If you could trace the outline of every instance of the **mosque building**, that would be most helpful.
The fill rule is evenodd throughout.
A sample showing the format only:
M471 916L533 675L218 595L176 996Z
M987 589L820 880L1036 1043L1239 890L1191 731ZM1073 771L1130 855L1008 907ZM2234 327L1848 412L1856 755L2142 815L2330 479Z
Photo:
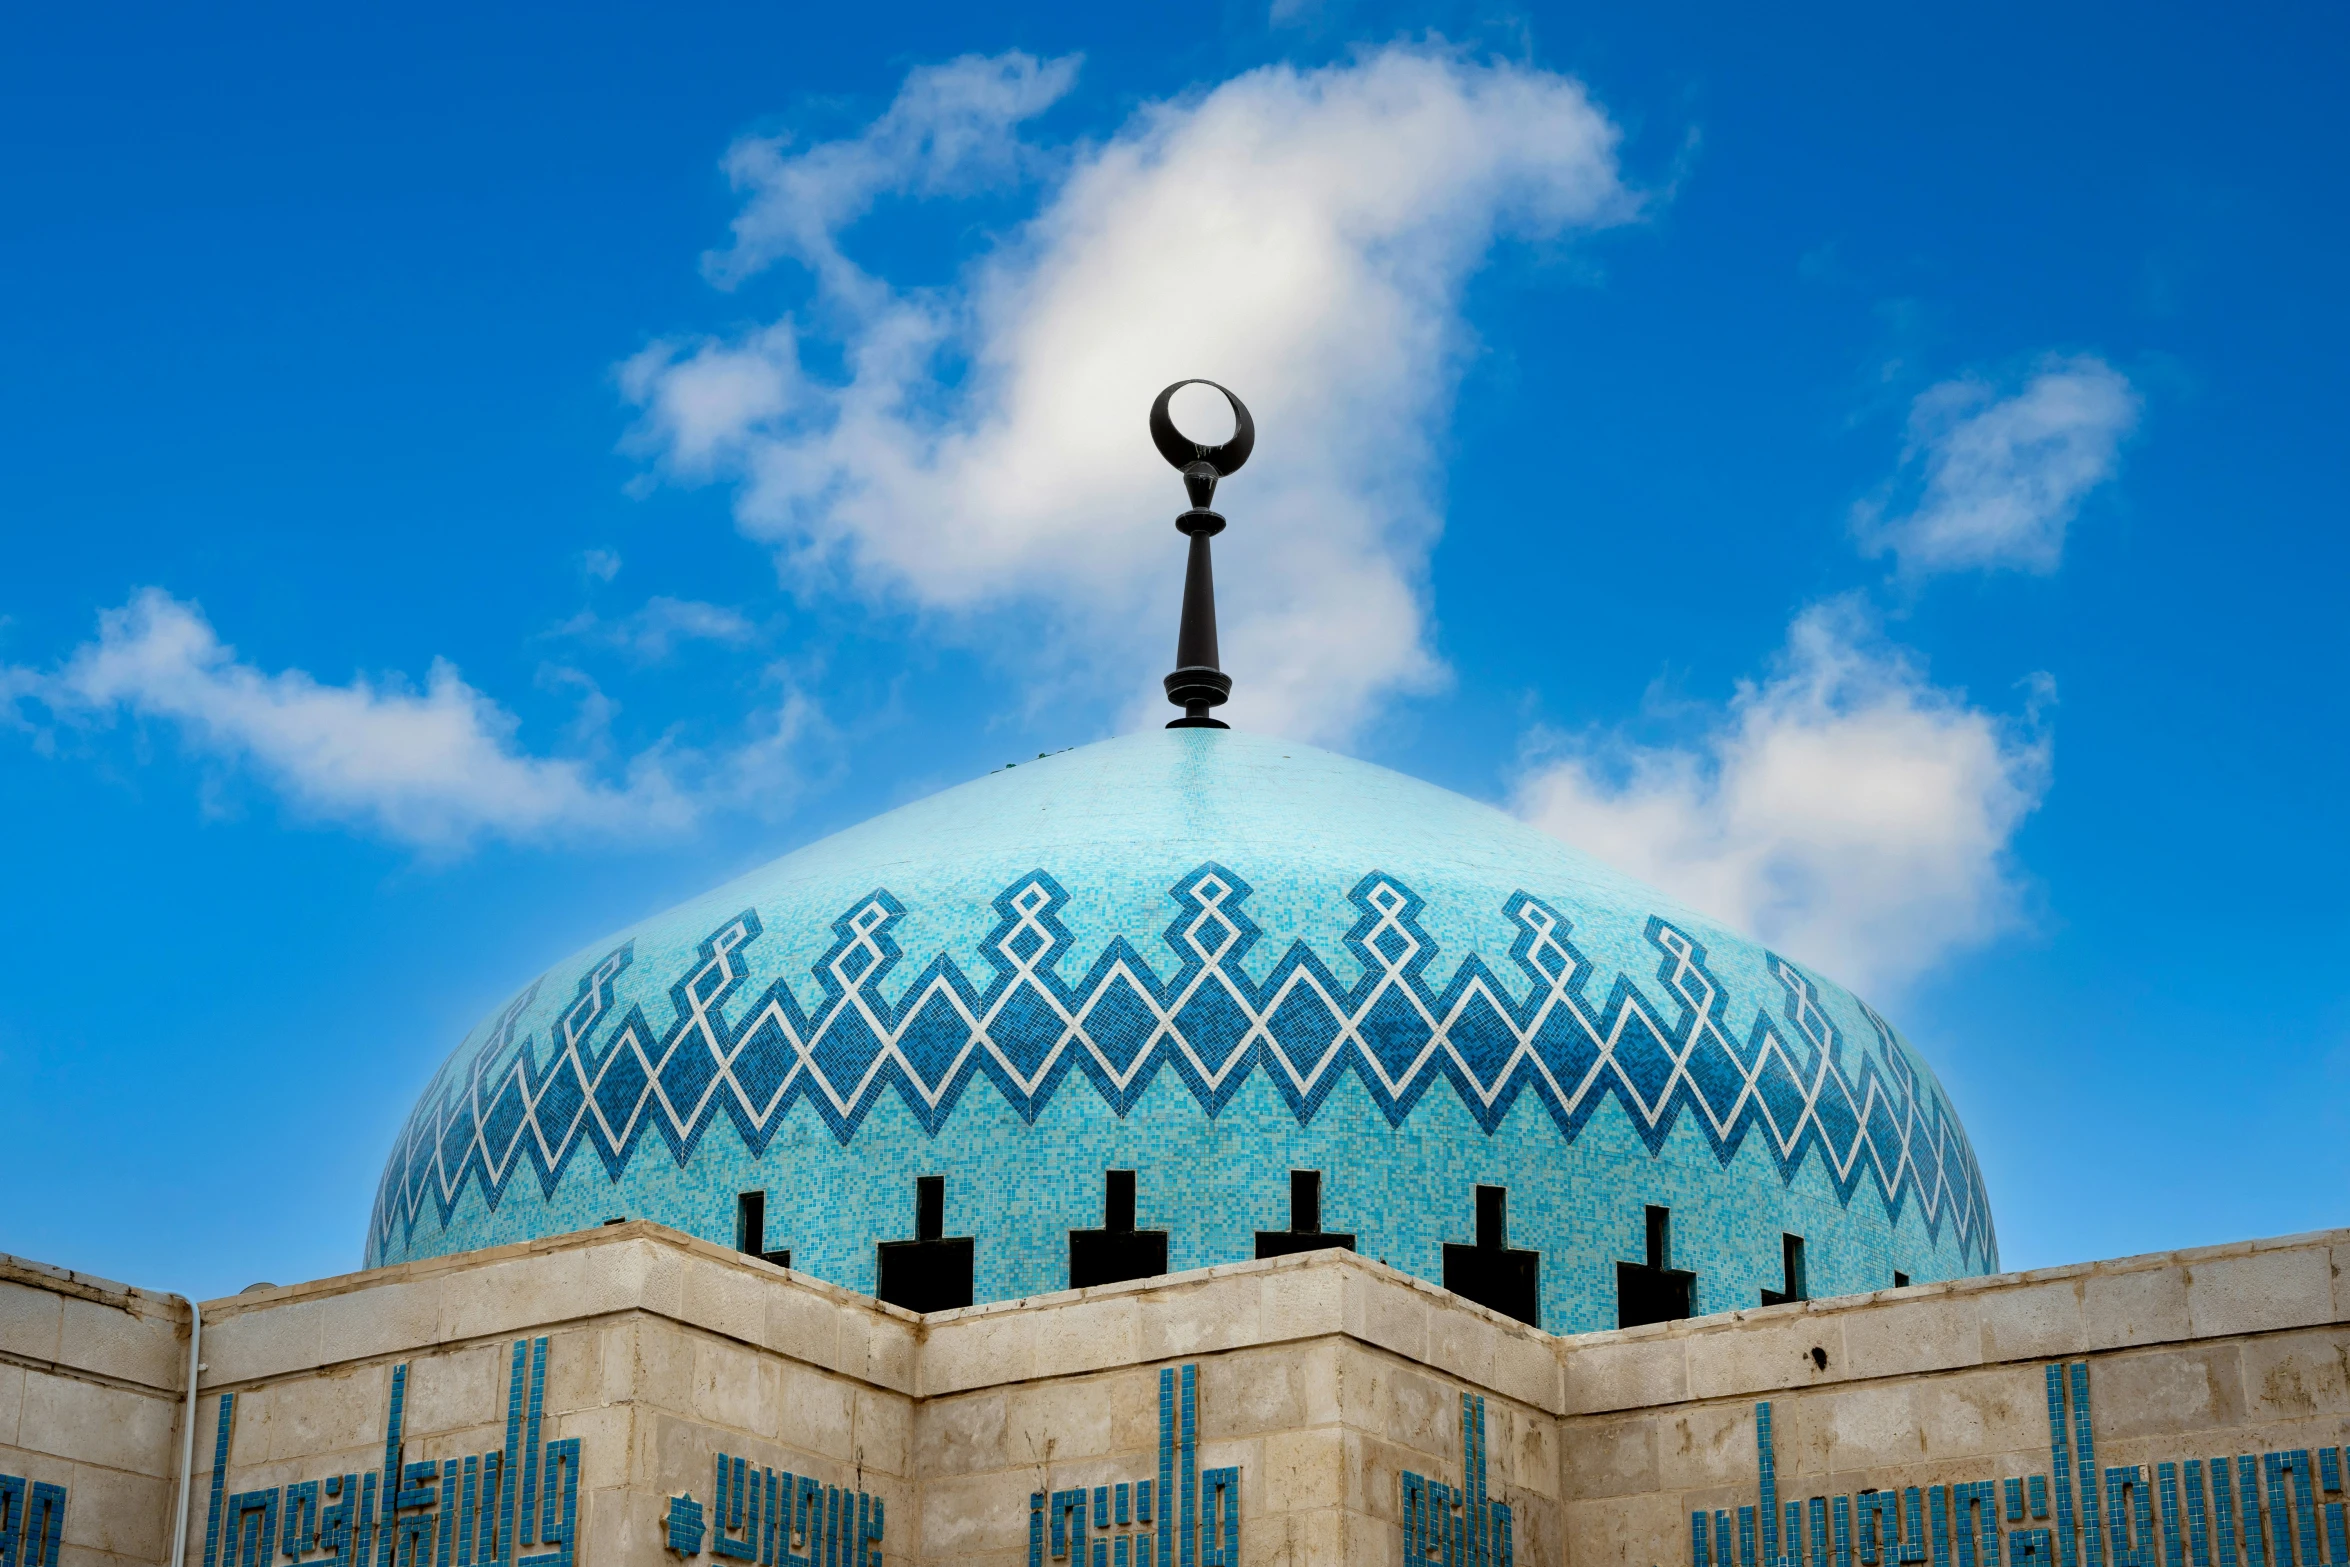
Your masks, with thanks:
M389 1154L355 1274L202 1303L0 1258L0 1567L136 1562L209 1567L546 1567L665 1562L1181 1567L1358 1562L1495 1567L2350 1567L2348 1231L2002 1276L1984 1181L1950 1097L1896 1027L1838 984L1484 805L1370 764L1222 726L1210 549L1215 491L1250 455L1252 421L1212 448L1176 431L1166 392L1151 434L1186 483L1189 561L1168 728L1041 757L872 819L578 952L520 988L441 1064Z

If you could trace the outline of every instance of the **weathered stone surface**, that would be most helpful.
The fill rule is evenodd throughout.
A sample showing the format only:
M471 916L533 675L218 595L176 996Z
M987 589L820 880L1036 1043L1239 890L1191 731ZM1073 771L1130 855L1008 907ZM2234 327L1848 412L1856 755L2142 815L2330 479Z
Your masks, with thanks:
M1160 1371L1198 1366L1200 1465L1240 1467L1245 1562L1401 1562L1402 1475L1462 1485L1462 1395L1485 1399L1488 1490L1510 1506L1519 1562L1644 1567L1687 1560L1689 1513L1756 1502L1756 1404L1769 1401L1783 1498L2046 1472L2045 1366L2067 1358L2089 1362L2104 1466L2350 1440L2350 1340L2337 1268L2350 1235L2306 1237L1779 1307L1576 1339L1545 1336L1349 1253L1286 1258L920 1318L644 1223L245 1296L208 1306L195 1493L206 1496L218 1393L241 1395L228 1479L233 1490L379 1470L391 1367L407 1364L407 1461L458 1459L502 1446L511 1344L548 1337L544 1435L581 1439L583 1564L669 1561L659 1523L677 1494L710 1504L717 1453L880 1497L889 1511L885 1561L1025 1564L1031 1494L1156 1478ZM153 1561L168 1552L186 1309L165 1297L0 1261L0 1469L74 1486L68 1545L81 1562Z

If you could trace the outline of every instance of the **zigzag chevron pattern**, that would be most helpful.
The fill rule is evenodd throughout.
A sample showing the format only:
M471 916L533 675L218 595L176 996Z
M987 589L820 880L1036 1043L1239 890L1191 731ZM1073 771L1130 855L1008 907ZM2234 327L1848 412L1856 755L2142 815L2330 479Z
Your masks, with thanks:
M1932 1238L1948 1224L1962 1253L1992 1257L1989 1209L1978 1166L1953 1111L1912 1066L1884 1019L1863 1006L1878 1048L1855 1048L1821 1007L1814 980L1773 954L1782 1017L1757 1004L1742 1042L1733 1033L1734 1004L1694 938L1659 917L1647 922L1663 1005L1622 975L1599 1005L1585 991L1593 969L1556 909L1521 890L1506 901L1521 991L1471 953L1439 992L1427 977L1437 946L1420 926L1421 899L1397 879L1373 871L1349 893L1360 917L1344 939L1361 976L1346 984L1304 943L1293 944L1258 982L1243 967L1261 932L1244 911L1249 884L1210 862L1171 889L1178 912L1163 935L1179 963L1166 979L1123 937L1114 938L1080 981L1063 980L1056 965L1075 943L1059 917L1068 895L1041 869L998 894L983 986L940 952L891 998L883 986L904 960L891 934L905 909L878 889L833 923L834 943L813 968L820 996L808 1009L781 978L731 1011L762 923L747 909L704 939L696 964L670 987L672 1019L657 1030L638 1006L613 1019L614 984L634 957L626 943L591 967L545 1047L516 1032L539 987L514 999L471 1060L452 1060L425 1095L393 1150L372 1219L379 1248L434 1208L444 1224L467 1181L477 1181L491 1206L526 1163L548 1195L583 1145L617 1178L650 1132L681 1165L719 1115L729 1116L755 1155L803 1099L846 1144L880 1096L894 1091L934 1135L976 1075L984 1075L1031 1121L1074 1072L1123 1116L1159 1072L1171 1071L1212 1117L1252 1073L1263 1072L1303 1124L1350 1073L1394 1125L1443 1081L1489 1134L1530 1090L1568 1140L1613 1096L1654 1153L1683 1114L1693 1117L1724 1164L1749 1136L1761 1137L1787 1180L1816 1148L1844 1201L1870 1179L1893 1212L1914 1199Z

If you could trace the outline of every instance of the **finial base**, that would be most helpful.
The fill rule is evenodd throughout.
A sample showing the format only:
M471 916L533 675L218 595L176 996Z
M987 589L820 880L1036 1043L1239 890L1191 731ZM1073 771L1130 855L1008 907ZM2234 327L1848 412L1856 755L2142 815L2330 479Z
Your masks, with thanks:
M1169 701L1185 709L1184 716L1169 723L1168 728L1229 728L1228 724L1209 716L1211 708L1221 705L1228 699L1232 683L1228 675L1213 667L1186 666L1165 677L1163 684Z

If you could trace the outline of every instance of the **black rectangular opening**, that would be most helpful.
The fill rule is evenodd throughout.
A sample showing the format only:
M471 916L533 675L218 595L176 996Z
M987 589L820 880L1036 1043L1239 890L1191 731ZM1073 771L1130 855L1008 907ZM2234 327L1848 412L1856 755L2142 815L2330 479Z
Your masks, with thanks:
M1693 1315L1695 1273L1672 1268L1670 1209L1650 1204L1645 1209L1645 1263L1617 1262L1618 1327L1629 1327L1685 1319Z
M877 1299L914 1311L927 1312L956 1309L973 1304L974 1240L965 1237L887 1242L879 1244Z
M1454 1293L1516 1320L1539 1326L1539 1254L1534 1251L1446 1243L1443 1247L1444 1288Z
M758 1256L764 1252L765 1205L766 1197L764 1190L739 1193L737 1209L737 1251Z
M945 1177L920 1175L915 1182L915 1239L879 1242L877 1252L876 1298L918 1313L956 1309L973 1304L975 1244L971 1237L947 1237L944 1233Z
M1760 1293L1762 1305L1773 1305L1808 1300L1805 1259L1805 1244L1802 1237L1791 1234L1782 1234L1783 1285L1780 1290L1762 1289Z
M1355 1250L1355 1236L1351 1233L1329 1232L1321 1229L1321 1171L1293 1170L1290 1175L1290 1227L1286 1230L1256 1232L1256 1256L1261 1259L1299 1254L1326 1249Z
M1510 1249L1507 1244L1507 1188L1480 1184L1474 1190L1476 1243L1472 1246L1448 1243L1443 1246L1444 1288L1498 1312L1533 1325L1539 1325L1539 1253L1528 1249Z
M1483 1250L1499 1250L1507 1247L1507 1189L1500 1186L1478 1185L1475 1190L1476 1212L1476 1245Z
M1910 1282L1909 1275L1896 1269L1893 1274L1893 1288L1898 1289L1909 1287Z
M1290 1174L1290 1229L1292 1233L1311 1234L1321 1231L1320 1206L1321 1173L1314 1170L1292 1170Z
M1105 1171L1103 1228L1096 1230L1073 1229L1069 1233L1069 1287L1083 1288L1154 1276L1166 1272L1167 1232L1137 1230L1137 1172L1130 1170Z

